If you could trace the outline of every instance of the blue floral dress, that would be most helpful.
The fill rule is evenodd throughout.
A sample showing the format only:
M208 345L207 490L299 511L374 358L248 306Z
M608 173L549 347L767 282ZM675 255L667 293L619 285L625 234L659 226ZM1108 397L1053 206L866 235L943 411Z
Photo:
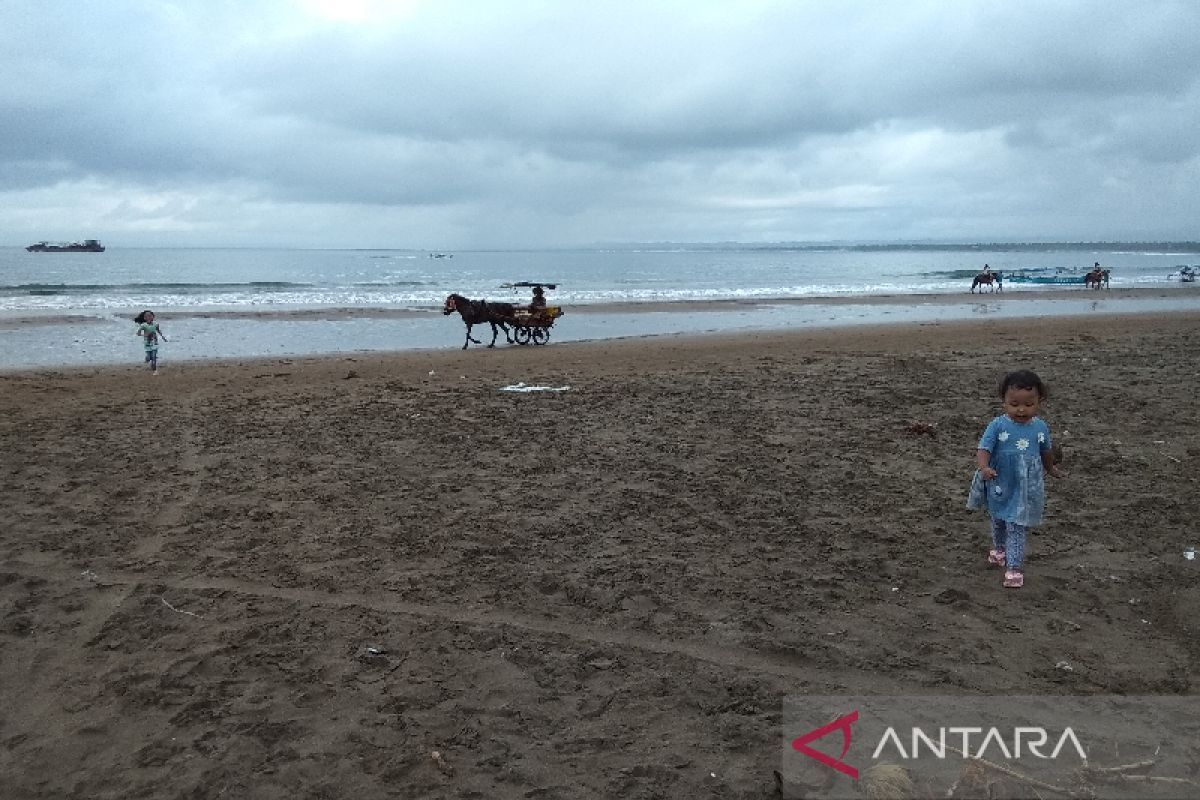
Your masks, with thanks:
M1023 425L1002 414L991 421L981 437L977 448L991 452L989 466L997 471L997 477L990 481L984 481L979 471L975 473L967 503L968 509L986 508L992 518L1029 527L1041 524L1045 504L1045 487L1042 454L1051 448L1051 438L1048 425L1040 418L1036 417Z

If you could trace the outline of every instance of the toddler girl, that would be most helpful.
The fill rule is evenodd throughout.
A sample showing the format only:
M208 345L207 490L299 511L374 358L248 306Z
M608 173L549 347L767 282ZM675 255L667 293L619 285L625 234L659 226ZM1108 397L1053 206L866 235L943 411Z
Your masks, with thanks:
M1022 569L1028 529L1041 523L1045 501L1044 472L1062 478L1062 473L1053 461L1049 426L1036 415L1048 392L1039 377L1031 371L1023 370L1006 374L999 387L1004 413L991 421L980 439L976 454L977 467L967 505L972 509L986 507L991 518L992 547L988 556L989 563L1005 569L1003 586L1013 588L1023 587L1024 577Z

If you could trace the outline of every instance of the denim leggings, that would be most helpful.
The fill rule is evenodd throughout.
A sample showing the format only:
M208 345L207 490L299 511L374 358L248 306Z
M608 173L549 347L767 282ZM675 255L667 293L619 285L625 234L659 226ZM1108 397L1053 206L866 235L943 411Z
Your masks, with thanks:
M1004 551L1006 555L1006 569L1020 571L1023 565L1028 530L1026 526L991 517L991 533L993 545L993 549Z

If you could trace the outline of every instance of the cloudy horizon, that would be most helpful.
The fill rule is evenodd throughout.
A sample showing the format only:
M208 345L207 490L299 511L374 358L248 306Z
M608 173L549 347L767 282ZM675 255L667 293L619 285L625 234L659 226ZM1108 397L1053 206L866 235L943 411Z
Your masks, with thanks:
M676 2L625 3L324 0L192 4L138 0L49 4L11 0L0 11L5 38L0 95L0 244L89 237L130 246L273 246L453 249L564 247L623 242L1042 241L1196 241L1200 176L1200 52L1200 4L1186 2L1100 3L914 3Z

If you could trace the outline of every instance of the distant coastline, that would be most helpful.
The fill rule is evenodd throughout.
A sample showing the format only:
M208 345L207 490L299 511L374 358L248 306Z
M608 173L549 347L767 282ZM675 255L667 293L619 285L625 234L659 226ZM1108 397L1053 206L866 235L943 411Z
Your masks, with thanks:
M940 243L916 242L837 242L815 243L796 242L756 243L725 242L717 243L660 242L646 243L618 243L595 245L595 249L617 249L628 250L669 248L702 251L740 250L753 251L787 251L810 252L837 251L862 252L994 252L1119 252L1124 251L1190 254L1200 254L1200 241L1182 241L1082 242L962 242ZM554 248L565 250L574 248Z
M1200 241L1183 240L1175 241L1060 241L1000 242L922 242L892 241L772 242L759 243L741 242L606 242L578 245L510 247L483 247L453 248L456 252L471 253L512 252L628 251L651 250L725 251L872 252L968 252L987 251L1010 252L1147 252L1189 254L1200 254ZM221 244L199 245L125 244L122 249L206 250L275 250L430 253L440 252L427 248L402 245L357 247L292 247L266 244L258 245L233 245ZM1 246L26 248L22 243L10 242Z

